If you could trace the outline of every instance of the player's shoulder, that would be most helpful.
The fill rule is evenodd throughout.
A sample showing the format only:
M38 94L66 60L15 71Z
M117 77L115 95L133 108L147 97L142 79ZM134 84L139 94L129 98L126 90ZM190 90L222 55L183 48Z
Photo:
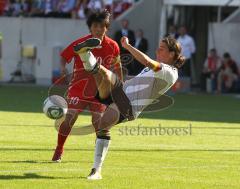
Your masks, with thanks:
M161 63L161 65L162 69L173 70L173 71L177 71L177 68L171 65L163 63Z
M167 80L169 81L167 82L173 82L173 83L177 80L178 76L178 69L175 67L174 66L163 63L161 63L162 67L163 68L159 71L159 75L160 74L163 74L166 79ZM162 70L162 73L161 72Z

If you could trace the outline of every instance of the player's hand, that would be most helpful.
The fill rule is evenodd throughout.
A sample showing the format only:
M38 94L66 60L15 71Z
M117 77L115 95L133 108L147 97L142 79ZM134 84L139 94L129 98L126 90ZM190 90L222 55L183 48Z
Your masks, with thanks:
M123 48L127 49L128 47L129 45L130 47L129 40L128 38L124 36L124 37L121 38L121 44Z

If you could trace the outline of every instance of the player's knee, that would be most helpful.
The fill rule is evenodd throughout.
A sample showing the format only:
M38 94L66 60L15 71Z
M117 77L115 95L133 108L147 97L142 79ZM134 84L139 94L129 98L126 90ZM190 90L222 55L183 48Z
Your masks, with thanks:
M67 123L72 126L72 124L73 126L76 121L78 117L78 112L75 110L71 110L67 112L66 117L64 121L66 123Z
M59 129L58 133L63 136L68 136L71 131L72 127L69 123L70 122L64 121L63 121L59 127Z
M101 130L97 130L96 133L97 138L103 139L110 140L110 131L106 129L99 129Z

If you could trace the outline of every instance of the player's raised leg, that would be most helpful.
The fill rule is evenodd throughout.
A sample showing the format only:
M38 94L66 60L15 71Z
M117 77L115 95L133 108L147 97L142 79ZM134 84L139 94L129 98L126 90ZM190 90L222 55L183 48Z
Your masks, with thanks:
M117 80L117 76L111 71L107 69L98 62L97 61L93 54L92 55L91 49L96 48L101 44L101 40L100 40L96 38L91 38L79 44L78 44L74 47L74 51L78 54L83 62L83 65L86 71L87 71L94 74L93 75L97 84L99 95L101 99L104 99L108 97L111 93L111 91L114 87Z

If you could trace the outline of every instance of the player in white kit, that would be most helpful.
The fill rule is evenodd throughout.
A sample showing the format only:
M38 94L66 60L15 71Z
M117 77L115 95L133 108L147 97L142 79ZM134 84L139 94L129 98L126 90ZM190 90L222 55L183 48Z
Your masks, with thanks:
M170 37L167 37L161 40L160 45L156 52L157 60L153 60L129 44L127 37L123 37L121 41L123 47L127 50L141 63L147 67L139 74L133 78L122 83L115 74L101 65L96 59L91 52L91 49L96 47L101 44L101 41L97 39L91 39L79 44L74 47L75 52L79 54L84 64L85 70L92 73L94 77L98 87L99 96L100 100L112 100L112 102L103 114L100 120L95 123L95 128L99 128L96 132L100 138L105 135L104 129L108 128L108 129L124 120L130 121L136 119L143 110L155 100L169 89L178 80L178 70L184 63L185 59L181 54L181 46L176 40ZM104 148L104 144L100 144L100 141L96 141L95 158L94 166L88 178L91 179L101 179L101 168L108 149Z

